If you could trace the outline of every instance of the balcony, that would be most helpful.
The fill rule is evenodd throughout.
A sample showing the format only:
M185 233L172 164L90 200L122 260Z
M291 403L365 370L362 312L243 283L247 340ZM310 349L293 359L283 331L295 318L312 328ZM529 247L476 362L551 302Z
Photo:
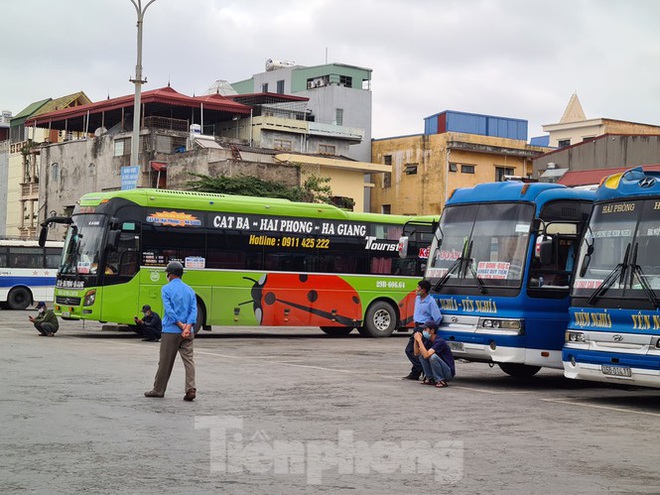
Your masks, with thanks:
M20 200L38 200L39 194L39 186L38 182L31 182L27 183L20 183L21 189L21 193Z

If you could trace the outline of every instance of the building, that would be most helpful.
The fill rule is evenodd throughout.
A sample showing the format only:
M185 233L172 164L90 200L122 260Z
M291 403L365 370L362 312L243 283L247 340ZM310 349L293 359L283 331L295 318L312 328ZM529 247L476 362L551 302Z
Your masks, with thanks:
M28 118L24 124L29 128L56 131L79 132L78 139L47 142L39 147L41 181L39 185L40 221L48 215L66 215L71 213L76 202L82 194L93 191L119 189L123 187L161 187L186 189L194 174L211 175L250 175L294 186L300 185L309 174L330 177L334 195L345 204L354 201L356 208L361 212L365 173L389 171L391 167L354 161L331 155L301 153L301 143L313 142L317 137L309 129L315 124L294 118L299 114L305 115L304 108L297 110L304 98L280 94L239 95L234 98L216 94L193 97L180 94L170 86L142 93L143 112L140 133L139 169L133 171L130 162L132 131L133 95L55 111ZM277 135L291 140L291 149L287 151L270 148ZM325 137L324 142L341 149L349 138L342 135Z
M461 187L470 187L483 182L500 181L509 176L525 178L532 176L532 159L543 154L549 149L527 144L527 121L518 119L451 111L445 111L425 118L425 134L373 140L372 146L373 161L392 166L392 172L383 174L375 180L376 186L372 195L372 211L408 215L439 214L452 190Z
M39 172L38 167L40 144L73 137L73 132L69 134L47 129L26 128L25 123L27 119L58 110L87 104L91 102L83 92L79 92L57 98L49 98L34 102L10 119L7 138L0 147L0 180L0 199L0 204L7 206L0 218L0 235L12 237L33 237L37 234L39 202L38 194Z
M265 72L254 75L249 79L230 84L238 94L268 93L287 94L308 98L307 110L308 114L307 119L335 134L346 133L353 136L358 129L362 139L351 143L350 149L346 151L345 156L356 161L371 162L371 120L372 114L371 69L336 63L308 67L289 62L276 61L268 59ZM315 153L320 150L311 148L306 152Z

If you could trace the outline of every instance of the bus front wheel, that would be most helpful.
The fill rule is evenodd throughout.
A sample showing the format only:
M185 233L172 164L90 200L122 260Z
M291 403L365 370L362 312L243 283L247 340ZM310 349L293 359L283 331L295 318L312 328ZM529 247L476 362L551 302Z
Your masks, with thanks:
M372 337L390 337L396 328L397 320L397 315L396 311L392 305L384 301L377 301L368 308L365 316L364 327L365 333Z
M542 367L526 365L514 363L498 363L498 364L502 371L503 371L509 375L518 378L529 378L535 375Z
M30 292L27 288L21 287L14 287L9 293L7 299L7 303L10 309L17 310L23 310L27 308L32 302L32 296Z
M320 327L323 332L330 336L335 337L343 337L349 335L352 331L354 327Z

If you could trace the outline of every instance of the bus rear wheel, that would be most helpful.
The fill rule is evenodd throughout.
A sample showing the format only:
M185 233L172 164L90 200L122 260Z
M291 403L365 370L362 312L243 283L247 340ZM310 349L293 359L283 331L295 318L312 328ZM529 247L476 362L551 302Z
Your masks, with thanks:
M368 308L365 316L364 327L364 333L372 337L378 338L391 336L395 329L397 324L397 315L396 311L392 305L384 301L377 301Z
M17 310L24 310L31 304L32 300L32 296L30 292L27 288L21 287L14 287L9 293L7 299L7 304L10 309Z
M335 337L341 337L348 336L352 331L354 327L320 327L323 332L330 336Z
M514 363L498 363L498 364L502 371L503 371L509 375L518 378L529 378L535 375L542 367L526 365Z

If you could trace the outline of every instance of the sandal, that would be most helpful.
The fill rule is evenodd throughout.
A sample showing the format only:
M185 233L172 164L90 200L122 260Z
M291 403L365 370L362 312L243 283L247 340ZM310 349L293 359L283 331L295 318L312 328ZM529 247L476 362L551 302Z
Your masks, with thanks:
M435 386L437 388L443 388L448 387L448 386L447 382L443 380L436 383Z
M436 385L436 384L435 380L429 379L425 379L420 383L423 385Z

